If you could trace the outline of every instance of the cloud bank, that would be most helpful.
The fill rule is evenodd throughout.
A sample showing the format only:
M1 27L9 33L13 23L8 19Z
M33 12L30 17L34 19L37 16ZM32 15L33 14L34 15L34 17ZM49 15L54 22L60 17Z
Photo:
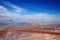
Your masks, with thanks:
M3 6L0 5L0 20L6 20L9 19L9 20L24 20L29 22L60 22L60 19L59 20L54 18L54 17L56 17L56 15L52 15L47 13L38 13L38 12L36 14L25 14L25 15L23 15L23 16L21 15L22 12L26 12L26 10L23 9L23 8L18 7L10 3L4 2L7 5L11 6L14 10L10 11L8 10L8 8L6 8ZM13 11L13 12L12 12ZM21 17L22 16L22 17Z
M0 15L10 17L19 17L21 15L15 12L19 11L18 10L14 12L7 11L9 10L3 6L0 6ZM21 14L21 11L20 12Z

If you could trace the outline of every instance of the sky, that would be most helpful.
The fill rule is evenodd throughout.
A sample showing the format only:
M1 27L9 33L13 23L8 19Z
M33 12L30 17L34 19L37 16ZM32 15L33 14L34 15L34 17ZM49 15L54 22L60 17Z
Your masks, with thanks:
M0 20L24 20L30 22L60 22L60 0L0 0Z

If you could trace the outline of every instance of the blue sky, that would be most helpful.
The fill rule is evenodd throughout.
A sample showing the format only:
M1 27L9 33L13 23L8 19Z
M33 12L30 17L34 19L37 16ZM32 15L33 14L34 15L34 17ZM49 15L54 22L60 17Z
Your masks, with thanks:
M4 20L5 18L8 19L14 19L12 18L18 19L22 19L27 21L31 21L34 22L32 21L36 22L45 21L51 22L55 21L53 22L58 21L59 23L60 17L60 0L0 0L0 17L1 15L0 19L1 18ZM3 15L4 17L3 19L2 17Z

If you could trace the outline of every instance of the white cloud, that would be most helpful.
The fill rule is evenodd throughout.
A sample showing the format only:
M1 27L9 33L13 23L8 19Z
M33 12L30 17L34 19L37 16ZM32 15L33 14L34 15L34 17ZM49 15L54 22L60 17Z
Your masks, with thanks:
M25 20L32 22L58 22L59 20L55 18L56 16L57 15L53 15L46 13L35 13L37 14L29 15L24 15L25 17L23 18L27 18Z
M10 4L9 5L15 9L14 11L18 13L24 12L27 11L23 9L14 5Z
M57 15L53 15L46 13L35 13L37 14L29 15L24 15L27 17L37 18L48 19L52 19Z
M13 11L17 13L26 12L26 10L22 8L12 4L8 2L6 2L4 1L5 4L13 8L15 10Z
M20 15L20 14L13 12L8 11L8 9L3 6L0 6L0 15L10 17L19 17Z
M3 1L4 4L14 9L9 11L8 12L8 8L4 8L6 7L0 5L0 15L4 16L13 17L20 17L21 14L20 13L26 12L26 10L17 6L14 5L8 2Z
M0 21L2 19L6 19L4 20L15 18L15 20L23 20L33 22L49 22L58 21L60 20L57 20L53 17L55 17L55 15L51 15L47 13L37 13L33 15L24 15L24 17L22 18L20 17L21 15L17 13L8 11L8 9L3 6L0 6L0 15L3 16L4 16L4 18L0 17ZM10 17L12 18L9 18ZM30 17L32 18L29 18Z
M14 10L13 12L9 11L8 10L8 9L3 6L0 6L0 15L9 17L16 18L15 20L18 19L16 20L21 20L21 19L26 21L35 22L43 22L41 21L45 22L43 21L47 22L58 21L60 21L60 20L56 20L54 17L57 15L53 15L46 13L36 13L33 15L27 15L27 14L22 17L24 18L20 18L21 14L18 14L23 12L27 11L23 9L12 4L6 2L4 3L12 7ZM12 19L10 18L5 18L8 19ZM1 19L1 18L0 17L0 19Z

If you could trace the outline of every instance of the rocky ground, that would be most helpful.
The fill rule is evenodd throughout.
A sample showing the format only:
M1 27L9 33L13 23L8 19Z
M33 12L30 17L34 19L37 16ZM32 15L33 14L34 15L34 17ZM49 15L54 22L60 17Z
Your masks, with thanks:
M26 33L28 32L23 33L23 32L19 34L14 32L8 32L7 34L1 37L0 36L0 40L60 40L60 35L56 35L48 34L36 33Z
M25 25L21 27L21 26L17 26L15 27L15 26L10 28L0 29L0 30L2 30L2 31L0 31L0 40L60 40L60 34L59 35L58 34L43 34L43 33L42 34L40 30L43 30L44 31L44 30L48 30L48 32L59 32L60 33L60 28L56 28L56 31L54 27L52 28L47 26L41 26L41 25L31 25L30 24L25 26ZM39 30L40 31L39 33L36 32L36 30ZM21 31L21 30L24 30L24 31ZM28 26L30 26L29 28ZM29 32L27 32L28 30ZM33 32L34 30L35 32ZM46 28L48 28L46 29ZM35 29L37 29L35 30ZM3 35L1 36L1 35ZM32 30L33 29L33 30ZM58 31L59 30L59 31ZM24 31L25 31L25 32Z

